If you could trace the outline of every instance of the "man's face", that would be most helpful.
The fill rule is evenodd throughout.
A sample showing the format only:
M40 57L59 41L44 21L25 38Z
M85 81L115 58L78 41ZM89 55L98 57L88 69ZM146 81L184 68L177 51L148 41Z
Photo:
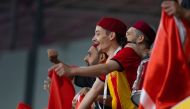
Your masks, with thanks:
M88 51L88 53L85 57L84 60L88 66L97 64L99 61L99 54L97 50L94 46L91 46Z
M109 36L110 35L106 34L106 30L99 26L96 26L95 33L95 34L92 40L94 44L97 44L97 47L98 51L106 52L106 50L109 46L110 42Z
M133 27L130 27L127 31L126 33L127 41L132 42L136 42L137 38L137 36L135 30L137 30Z

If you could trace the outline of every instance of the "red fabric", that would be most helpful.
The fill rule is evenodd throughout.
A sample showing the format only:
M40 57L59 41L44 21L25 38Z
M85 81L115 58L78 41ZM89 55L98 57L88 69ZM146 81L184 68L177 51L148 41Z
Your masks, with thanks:
M75 109L78 109L82 101L85 96L83 95L79 95L77 99L76 105ZM92 106L89 106L88 109L92 109Z
M131 89L134 81L135 81L136 77L137 73L136 75L137 69L141 61L141 59L137 53L131 48L127 47L126 47L124 48L117 53L112 59L113 60L117 61L126 73L128 82L129 82L130 87Z
M186 37L186 39L184 43L184 47L185 51L184 51L187 59L188 61L189 66L190 64L190 45L189 47L190 41L190 37ZM186 25L184 25L187 30L188 31L186 31L189 36L190 34L190 22L185 22L183 19L183 23Z
M151 45L153 43L156 35L155 31L146 23L145 22L140 20L141 21L137 21L132 27L136 28L137 29L143 33L148 37L150 41L149 41Z
M150 103L154 105L156 109L166 109L170 108L184 99L189 96L190 96L190 65L188 65L187 59L190 55L185 52L187 51L184 47L184 43L181 43L178 27L176 24L173 16L169 16L163 11L162 10L162 15L157 35L157 38L152 52L149 63L147 67L144 83L143 87L143 91L147 94L142 94L140 102L141 104L140 109L148 107L152 107L154 106L150 106ZM186 29L188 34L186 35L186 39L190 37L189 31L190 27L186 26ZM190 42L186 45L190 46ZM148 101L147 97L150 98ZM152 108L148 108L146 109L150 109ZM152 103L150 101L151 99Z
M106 76L107 75L102 75L98 77L100 78L99 79L104 82L105 82Z
M113 86L114 90L114 93L116 94L114 94L116 98L116 101L117 105L116 109L122 109L120 99L118 93L119 93L117 87L118 89L117 78L118 77L111 75L111 80L114 87Z
M79 95L76 103L76 108L74 109L78 109L80 105L80 104L82 101L84 97L84 95Z
M75 94L75 90L73 85L70 79L64 76L60 77L56 75L56 74L53 69L52 71L49 72L49 76L51 79L50 95L49 98L48 109L71 109L72 107L72 99L74 98Z
M17 107L17 109L32 109L29 105L22 102L20 102Z
M125 36L127 28L127 26L125 25L126 24L121 21L117 19L113 18L103 18L96 24L98 25L105 29L110 31L113 32L117 32L121 34L123 36Z

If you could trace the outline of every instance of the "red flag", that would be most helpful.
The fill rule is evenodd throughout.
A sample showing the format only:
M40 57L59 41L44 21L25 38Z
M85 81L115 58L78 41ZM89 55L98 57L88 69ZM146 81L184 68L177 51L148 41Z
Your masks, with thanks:
M163 11L162 10L162 15L155 43L146 72L143 88L142 93L140 100L140 109L167 109L172 107L181 101L190 96L190 63L189 59L190 55L189 51L190 41L189 42L190 34L190 24L187 24L187 22L182 22L181 20L177 19L173 16L169 16ZM184 30L185 32L181 31Z
M48 109L71 109L72 107L72 101L74 97L75 94L75 90L73 85L70 79L64 76L60 77L56 75L56 74L53 69L52 71L49 72L49 76L51 79L50 95L49 98Z
M25 102L20 102L17 107L17 109L32 109L29 105L24 103Z

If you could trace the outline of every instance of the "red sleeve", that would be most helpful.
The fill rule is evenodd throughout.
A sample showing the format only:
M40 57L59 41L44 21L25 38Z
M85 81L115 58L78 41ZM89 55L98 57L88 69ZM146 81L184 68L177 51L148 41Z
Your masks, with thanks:
M138 55L132 48L127 47L125 48L124 48L117 53L117 54L111 59L115 61L120 65L121 69L120 68L121 72L125 71L127 79L129 83L129 84L131 88L135 79L136 79L137 69L141 61L141 59Z
M136 68L136 64L138 66L141 60L141 59L137 53L131 48L127 47L124 48L117 53L117 54L111 59L117 61L121 68L123 68L120 70L124 70L126 71L129 67L133 67L134 65Z

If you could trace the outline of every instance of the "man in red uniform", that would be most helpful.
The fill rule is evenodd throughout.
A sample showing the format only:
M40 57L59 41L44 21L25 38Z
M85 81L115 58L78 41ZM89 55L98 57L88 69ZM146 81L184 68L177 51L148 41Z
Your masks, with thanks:
M134 103L134 104L138 105L140 97L140 91L141 91L144 78L145 72L149 59L150 50L151 46L154 41L156 34L155 32L146 22L142 21L137 21L133 26L129 28L126 35L129 41L130 41L136 45L136 51L142 59L141 63L138 68L137 72L137 76L135 81L133 85L132 95L132 99Z
M143 64L140 64L139 68L140 68L144 67L143 68L141 73L140 71L141 74L138 73L138 76L140 76L141 81L138 81L139 77L136 82L138 82L137 84L139 85L140 83L140 88L139 86L137 87L135 83L134 88L135 88L134 90L138 88L140 90L142 86L141 84L143 83L144 73L142 73L143 72L144 72L148 61L149 55L150 46L151 46L154 41L155 37L155 32L146 22L142 21L139 21L137 22L130 28L129 29L126 34L126 35L128 39L128 45L127 43L126 47L130 45L132 46L136 46L135 49L135 51L139 54L137 55L141 56L142 60L141 63ZM98 78L104 82L105 81L105 77L101 76L103 77ZM95 90L97 90L97 88L92 88Z
M55 70L59 76L65 75L69 76L70 75L91 76L96 76L104 74L107 74L107 81L110 92L112 99L112 109L131 109L136 108L130 99L131 93L131 88L134 81L136 77L136 74L137 68L141 60L141 58L135 51L135 47L130 44L121 50L122 46L126 44L125 41L127 38L125 37L126 31L127 28L125 24L119 20L112 18L102 18L97 24L95 32L95 35L92 40L97 46L98 50L104 52L108 54L108 59L106 63L104 64L100 64L92 66L80 68L76 68L70 67L63 63L58 64L51 67L50 70L55 68ZM91 103L96 97L98 93L93 94L91 93L92 97L93 96L91 100L83 98L84 103L82 102L84 104L91 104ZM80 109L84 109L89 108L84 105L80 104L82 105L78 108ZM98 86L96 82L95 81L96 86L100 88L105 84L99 84Z

